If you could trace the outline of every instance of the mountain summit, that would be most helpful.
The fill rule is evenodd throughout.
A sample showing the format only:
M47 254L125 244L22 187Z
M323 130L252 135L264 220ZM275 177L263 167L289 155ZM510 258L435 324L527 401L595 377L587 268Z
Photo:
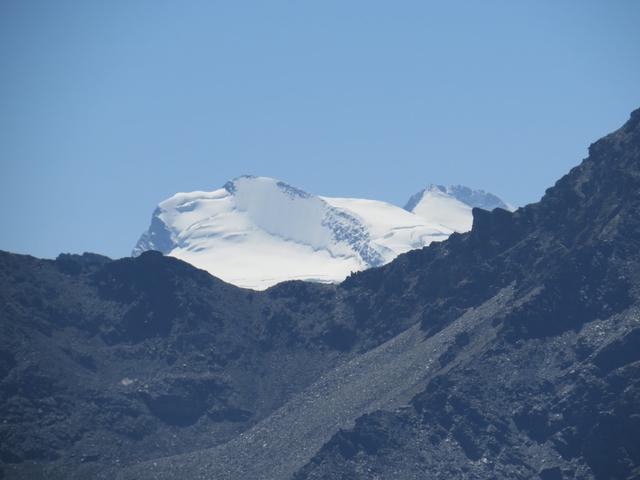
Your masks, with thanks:
M400 254L447 238L452 232L463 232L471 228L471 208L449 193L443 193L437 201L427 201L426 193L413 213L382 201L315 196L279 180L267 177L242 176L226 183L223 188L210 192L179 193L159 204L153 215L150 227L141 237L133 251L134 256L148 250L157 250L188 262L238 286L262 289L285 280L298 279L325 282L341 281L351 272L386 264ZM466 188L468 197L478 194ZM495 205L505 205L498 199Z

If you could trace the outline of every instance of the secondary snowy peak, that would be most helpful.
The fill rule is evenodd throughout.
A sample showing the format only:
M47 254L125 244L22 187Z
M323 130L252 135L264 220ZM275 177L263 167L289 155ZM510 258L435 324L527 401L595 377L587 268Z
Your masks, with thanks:
M422 190L412 196L407 203L404 208L409 211L413 211L425 194L439 195L451 197L465 204L470 207L475 207L490 211L496 208L500 208L508 210L514 210L511 206L495 195L483 190L475 190L462 185L456 185L446 186L434 184L430 184Z
M220 189L210 192L179 193L160 203L153 214L150 227L141 237L133 251L134 256L148 250L156 250L181 259L239 286L262 289L284 280L299 279L328 282L341 281L351 272L385 264L401 253L447 238L455 230L443 222L434 226L418 216L390 204L372 200L318 197L273 178L244 176L229 182Z
M435 225L444 225L458 232L464 232L471 229L473 218L471 209L475 207L489 210L496 208L502 208L508 210L514 209L498 197L482 190L474 190L462 185L446 186L431 184L424 189L413 195L404 207L408 211L420 216L429 223Z
M494 194L481 190L475 190L462 185L453 185L445 188L447 193L460 201L472 207L481 208L485 210L491 211L496 208L500 208L511 211L514 210L512 206L505 202Z

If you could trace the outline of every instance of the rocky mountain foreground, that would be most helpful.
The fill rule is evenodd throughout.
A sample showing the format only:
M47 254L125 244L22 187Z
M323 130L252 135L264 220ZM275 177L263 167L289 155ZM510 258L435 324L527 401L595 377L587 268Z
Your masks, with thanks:
M353 275L337 285L288 281L259 292L235 287L183 262L152 251L116 261L95 254L61 255L53 261L6 253L0 254L0 458L3 478L56 479L403 479L640 479L640 109L622 128L591 145L588 157L548 190L540 202L514 211L473 209L473 230L398 256L389 264Z

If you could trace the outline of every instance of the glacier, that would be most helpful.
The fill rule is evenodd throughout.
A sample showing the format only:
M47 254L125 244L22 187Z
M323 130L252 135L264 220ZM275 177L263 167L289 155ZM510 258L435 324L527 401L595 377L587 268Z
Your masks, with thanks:
M303 280L321 282L340 282L352 272L386 264L402 253L445 239L454 232L464 232L471 228L471 208L481 203L486 207L510 208L494 195L460 186L452 187L429 186L411 198L404 209L386 202L375 200L316 196L276 179L268 177L240 176L211 192L198 191L176 194L160 203L153 213L150 227L140 238L132 253L134 257L147 250L155 250L188 262L230 283L247 288L261 290L286 280Z

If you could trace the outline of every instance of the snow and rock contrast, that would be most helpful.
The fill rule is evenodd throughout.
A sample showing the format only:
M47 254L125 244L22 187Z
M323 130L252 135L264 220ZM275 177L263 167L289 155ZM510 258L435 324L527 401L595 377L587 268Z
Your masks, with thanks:
M0 251L0 479L5 480L169 480L180 479L255 480L431 479L638 480L640 469L640 269L640 109L622 128L589 146L589 156L547 191L540 201L514 211L473 209L473 230L399 256L387 265L356 273L338 285L289 281L260 292L236 288L181 260L152 251L115 261L97 254L61 254L54 261ZM304 197L324 210L330 204ZM236 194L248 185L238 180Z
M415 209L401 208L384 202L372 200L315 196L273 178L244 176L227 183L223 188L210 192L179 193L159 204L153 215L150 228L141 237L133 252L134 256L148 250L157 250L186 261L238 286L261 290L282 281L296 279L324 282L342 281L350 272L386 264L400 254L445 239L454 231L463 232L471 229L471 207L466 198L483 205L507 207L497 197L461 187L421 192L412 198Z

